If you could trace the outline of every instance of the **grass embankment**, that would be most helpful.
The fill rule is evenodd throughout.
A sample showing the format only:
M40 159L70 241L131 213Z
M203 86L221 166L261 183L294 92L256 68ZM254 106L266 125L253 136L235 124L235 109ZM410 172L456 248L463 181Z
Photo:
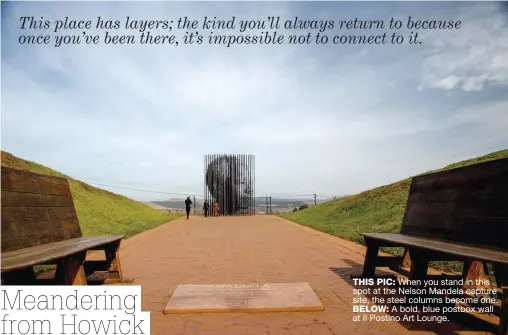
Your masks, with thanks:
M292 221L326 233L359 243L364 244L361 232L389 232L396 233L400 231L403 216L411 182L411 177L392 184L379 187L354 195L341 198L314 206L304 210L282 215L282 217ZM508 157L508 150L502 150L479 157L449 165L437 171L450 169L486 161ZM445 270L459 270L461 266L456 263L437 263L438 267ZM401 250L392 248L383 250L396 254L400 254Z
M69 182L75 206L83 235L87 236L110 235L123 235L129 237L155 227L183 216L182 214L174 213L167 213L156 210L147 205L117 194L91 186L87 184L64 175L56 171L42 165L16 157L9 153L1 151L1 165L22 170L27 170L32 172L63 177L67 178Z

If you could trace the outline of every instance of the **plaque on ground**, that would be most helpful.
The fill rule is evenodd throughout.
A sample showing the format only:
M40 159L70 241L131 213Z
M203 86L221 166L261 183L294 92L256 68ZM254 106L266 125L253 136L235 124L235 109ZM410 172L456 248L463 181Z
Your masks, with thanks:
M195 313L228 312L293 311L322 311L324 308L322 304L311 287L308 283L269 283L265 284L225 284L203 285L179 285L174 292L164 310L164 314L179 313Z

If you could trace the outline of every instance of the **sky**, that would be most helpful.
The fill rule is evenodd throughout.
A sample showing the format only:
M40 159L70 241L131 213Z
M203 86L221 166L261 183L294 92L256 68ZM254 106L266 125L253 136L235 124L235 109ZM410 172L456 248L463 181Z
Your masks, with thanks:
M2 2L2 52L1 149L19 157L40 163L84 182L199 196L203 193L204 155L211 153L243 153L256 155L256 196L310 194L328 197L355 193L389 183L461 160L508 148L508 13L502 11L500 3L492 2L185 2ZM52 21L64 19L104 20L177 20L180 16L202 21L205 16L221 19L265 19L269 16L280 16L282 21L298 18L310 20L391 19L462 20L461 30L419 30L421 44L381 45L237 45L229 48L219 45L85 45L22 45L18 43L19 35L42 34L56 35L47 30L20 30L21 16L41 17ZM99 186L138 200L161 200L174 197L166 194ZM335 29L329 35L378 33L374 31L347 31ZM109 33L138 35L140 32L117 30ZM83 32L59 30L59 34L74 34ZM399 33L406 36L410 33L403 28ZM92 29L88 34L104 34ZM184 32L173 30L179 37ZM297 33L280 30L281 34Z

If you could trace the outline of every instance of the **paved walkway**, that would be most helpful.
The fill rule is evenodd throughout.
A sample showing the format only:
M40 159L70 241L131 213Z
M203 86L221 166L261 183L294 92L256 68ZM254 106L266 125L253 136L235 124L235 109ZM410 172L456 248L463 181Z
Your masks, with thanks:
M349 274L359 272L363 263L364 247L293 223L273 216L254 216L250 217L227 217L213 218L193 217L189 220L180 219L146 232L124 241L121 252L124 275L135 278L134 284L142 285L142 309L151 311L151 335L169 335L188 334L202 335L211 334L252 334L256 335L297 334L329 335L348 334L486 334L480 332L460 331L461 326L450 322L439 325L409 325L396 322L372 323L366 322L356 323L352 321L352 282ZM321 312L302 312L199 314L164 315L162 311L172 292L178 284L225 284L266 283L272 282L309 282L326 308Z

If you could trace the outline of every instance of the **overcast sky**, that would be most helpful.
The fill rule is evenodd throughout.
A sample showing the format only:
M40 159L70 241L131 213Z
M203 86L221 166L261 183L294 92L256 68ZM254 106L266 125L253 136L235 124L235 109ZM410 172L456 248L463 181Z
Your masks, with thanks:
M122 2L2 3L2 100L1 131L2 149L22 158L38 162L80 180L152 190L199 195L203 193L203 156L208 153L250 153L256 155L256 195L316 193L325 196L355 193L461 160L508 148L508 15L502 12L499 3L413 2L354 3L222 2L186 3L157 2L145 3ZM206 15L226 19L261 19L278 15L284 20L298 17L308 19L383 19L398 18L463 20L459 31L420 31L422 45L344 45L214 46L78 45L55 48L51 45L18 45L20 16L42 17L53 21L67 16L73 19L139 19L178 19L181 15L200 20ZM166 199L172 196L104 187L140 200ZM26 34L47 33L24 30ZM331 35L346 33L336 30Z

